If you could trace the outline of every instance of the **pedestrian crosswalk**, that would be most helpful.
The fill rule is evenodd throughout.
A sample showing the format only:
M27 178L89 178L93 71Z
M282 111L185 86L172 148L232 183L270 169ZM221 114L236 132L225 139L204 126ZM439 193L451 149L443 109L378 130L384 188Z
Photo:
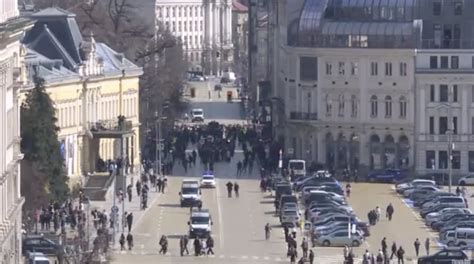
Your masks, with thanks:
M185 255L184 257L186 258L207 259L205 258L214 259L219 259L223 261L228 260L240 260L245 262L254 263L277 263L282 262L286 263L290 260L284 256L279 257L277 256L261 256L239 255L228 255L218 254L216 255L207 255L196 257L191 255L189 256ZM162 255L155 251L138 251L132 250L130 251L116 251L117 254L137 255L148 256L153 255L172 258L180 258L182 257L178 254L168 252L166 255ZM330 255L326 256L316 256L314 262L315 263L339 264L342 263L342 256L334 255ZM355 263L359 264L363 262L361 259L356 259Z

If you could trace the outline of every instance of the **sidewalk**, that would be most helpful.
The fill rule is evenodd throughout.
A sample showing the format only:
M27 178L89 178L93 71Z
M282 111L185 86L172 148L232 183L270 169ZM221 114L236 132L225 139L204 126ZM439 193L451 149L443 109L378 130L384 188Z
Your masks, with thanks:
M133 230L139 225L147 210L141 210L140 205L140 197L136 194L135 183L139 179L139 175L135 175L127 176L127 185L133 181L133 189L132 200L130 203L127 196L125 199L125 212L129 213L133 213L132 234L133 236ZM90 212L94 209L101 211L105 210L110 218L111 209L114 203L113 191L111 196L106 197L106 201L95 201L91 202ZM125 236L128 232L128 228L123 226L123 222L119 220L116 227L115 234L111 242L111 250L119 250L120 246L118 242L123 229ZM151 187L148 193L148 206L150 207L158 198L161 195L155 191L155 188ZM123 217L122 207L122 203L119 203L118 198L115 203L119 210L118 211L119 219ZM91 228L90 232L91 240L92 241L97 237L97 233L91 221Z

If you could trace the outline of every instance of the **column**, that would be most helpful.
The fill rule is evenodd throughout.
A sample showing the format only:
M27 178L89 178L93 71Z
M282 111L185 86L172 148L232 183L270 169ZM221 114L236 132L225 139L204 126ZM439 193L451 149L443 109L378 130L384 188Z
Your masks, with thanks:
M227 18L227 24L226 28L227 32L226 42L230 45L232 42L232 4L229 4L227 7L227 15L226 20Z
M462 108L461 119L462 117L462 122L458 122L458 130L460 126L461 135L462 134L468 134L469 132L468 128L469 120L468 105L469 107L469 96L468 87L470 86L464 85L458 85L458 91L460 88L461 92L461 98L457 98L462 100L461 104Z
M326 150L328 141L327 143L325 140L325 133L322 131L318 131L317 134L317 159L318 163L321 163L325 164L326 162L326 154L327 150Z
M419 130L420 133L426 133L426 120L427 118L425 112L426 108L425 104L426 100L425 93L425 88L429 86L430 85L423 85L421 90L420 88L419 103L419 114L417 118L418 118Z
M367 168L370 164L370 152L369 150L370 146L368 142L368 138L367 134L363 133L362 132L359 136L360 143L359 148L359 159L360 165L367 166Z

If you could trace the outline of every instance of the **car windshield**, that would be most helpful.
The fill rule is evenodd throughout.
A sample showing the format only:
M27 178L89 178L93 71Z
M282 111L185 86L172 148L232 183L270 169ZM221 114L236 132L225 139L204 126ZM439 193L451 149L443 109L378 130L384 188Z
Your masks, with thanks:
M207 217L192 217L191 223L194 224L208 224L209 222L209 218Z
M203 179L206 180L212 180L215 178L212 176L203 176Z
M291 162L289 165L290 169L295 170L302 170L304 167L303 162Z
M293 210L285 210L284 213L286 215L297 215L297 212Z
M203 112L199 110L194 110L193 113L193 115L202 115Z
M194 188L188 187L186 188L182 188L182 194L194 194L198 193L198 188Z

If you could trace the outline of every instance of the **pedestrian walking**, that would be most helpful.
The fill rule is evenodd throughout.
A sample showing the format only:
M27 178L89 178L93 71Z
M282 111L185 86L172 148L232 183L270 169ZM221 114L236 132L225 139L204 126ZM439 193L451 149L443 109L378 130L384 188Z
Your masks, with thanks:
M376 206L375 210L376 216L376 221L379 222L381 218L381 210L379 206Z
M312 249L310 250L309 251L309 255L308 257L310 264L313 264L314 260L314 253Z
M133 235L130 233L129 232L126 239L127 241L129 251L130 250L132 250L133 246Z
M268 222L265 226L265 239L268 240L270 239L270 236L271 228Z
M232 196L233 185L230 181L226 184L228 195L228 197L231 198Z
M379 251L376 258L376 263L379 264L383 264L384 260L384 254L382 250L379 250Z
M126 217L128 229L129 234L130 233L132 228L133 220L133 215L131 211Z
M427 238L426 237L425 244L426 255L429 255L430 245L430 240L431 239Z
M391 203L387 206L386 211L386 216L390 222L392 220L392 216L394 212L394 208L392 204Z
M418 238L417 237L414 243L414 245L416 256L417 257L419 256L419 252L420 244L421 244Z
M387 253L387 249L388 247L386 241L386 237L384 237L381 242L381 245L382 251L385 255Z
M295 248L291 246L288 253L290 259L290 263L295 263L296 261L296 250Z
M404 256L405 252L403 248L401 247L403 246L400 246L397 252L398 264L404 264Z
M127 187L127 194L129 202L132 202L132 196L133 188L132 184L129 184Z
M180 252L180 256L183 256L184 254L184 236L181 236L179 242Z
M347 183L346 188L346 196L349 197L350 197L351 191L351 184L349 183Z
M184 252L185 251L188 256L189 254L188 246L189 240L189 239L187 235L184 235L183 240L184 245L184 249L183 254Z
M161 235L163 236L160 239L159 244L161 247L159 253L160 254L161 254L165 255L167 252L168 244L168 240L166 236L165 235Z
M199 256L201 252L201 243L198 238L195 238L193 244L194 246L195 256Z
M397 252L397 246L395 242L394 241L391 247L391 254L390 259L393 259L393 255L394 256L398 255L396 254Z
M211 254L214 255L213 246L214 248L214 241L212 237L213 236L209 236L206 242L207 247L207 251L206 253L207 255Z
M122 233L120 237L119 242L121 247L121 251L126 250L125 245L125 237L123 233Z
M239 196L239 186L237 182L235 182L234 185L234 190L236 198L240 197Z
M309 247L308 243L305 237L303 237L303 242L302 240L301 246L303 253L303 258L305 258L306 259L308 255L308 251Z

